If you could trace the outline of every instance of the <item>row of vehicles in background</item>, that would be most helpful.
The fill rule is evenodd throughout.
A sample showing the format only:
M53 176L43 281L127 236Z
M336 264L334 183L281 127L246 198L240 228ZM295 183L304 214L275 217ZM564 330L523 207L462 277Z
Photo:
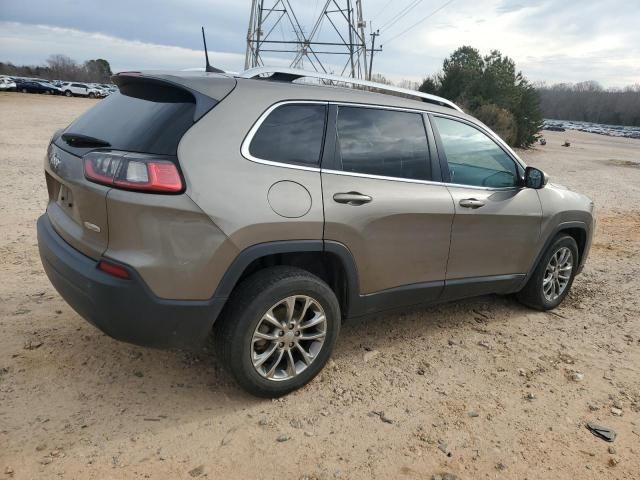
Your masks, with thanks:
M117 86L110 84L82 83L83 82L66 82L55 80L49 80L34 78L0 76L0 91L15 91L25 93L38 93L54 95L79 96L93 98L104 98L117 90Z

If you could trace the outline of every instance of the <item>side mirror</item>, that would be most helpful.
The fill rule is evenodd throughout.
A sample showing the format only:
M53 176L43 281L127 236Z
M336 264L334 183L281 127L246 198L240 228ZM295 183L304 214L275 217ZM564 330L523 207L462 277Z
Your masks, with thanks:
M546 174L543 171L533 167L528 166L525 170L524 179L524 183L526 188L541 189L547 184L548 178Z

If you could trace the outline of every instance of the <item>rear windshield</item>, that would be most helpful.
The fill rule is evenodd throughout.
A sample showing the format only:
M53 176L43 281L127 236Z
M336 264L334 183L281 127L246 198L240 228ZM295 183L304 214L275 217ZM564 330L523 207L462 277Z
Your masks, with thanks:
M64 132L98 139L109 144L111 149L169 155L176 155L179 141L184 134L194 123L194 116L196 105L193 95L187 91L176 88L147 83L138 85L132 84L122 87L120 91L111 94L81 116L68 127Z

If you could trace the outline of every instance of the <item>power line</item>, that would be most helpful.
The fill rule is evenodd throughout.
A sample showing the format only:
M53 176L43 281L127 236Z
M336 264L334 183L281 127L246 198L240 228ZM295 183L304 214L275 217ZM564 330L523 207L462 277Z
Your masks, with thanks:
M371 21L372 21L378 18L386 9L386 8L394 2L394 0L389 0L383 7L382 9L381 9L373 16Z
M406 15L414 8L425 0L415 0L397 14L390 20L384 24L381 28L386 31L399 21Z
M449 0L443 4L439 7L421 19L407 28L391 38L384 43L387 45L392 41L403 35L420 24L426 20L430 18L450 4L455 0Z

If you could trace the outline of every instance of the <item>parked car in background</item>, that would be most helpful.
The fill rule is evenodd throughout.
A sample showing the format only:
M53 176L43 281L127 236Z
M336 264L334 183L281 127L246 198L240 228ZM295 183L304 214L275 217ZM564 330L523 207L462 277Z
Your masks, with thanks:
M100 96L100 92L96 89L86 84L77 82L67 82L62 85L61 89L64 95L68 97L75 96L83 96L91 98L95 98Z
M54 84L47 80L39 80L36 82L50 89L53 89L53 92L50 93L53 93L62 95L62 91L60 87Z
M84 84L72 82L67 82L62 84L60 88L62 89L64 95L68 97L75 96L88 96L88 87Z
M0 78L0 91L15 91L16 89L16 83L13 79L6 77L4 78Z
M53 86L39 81L16 79L16 90L23 93L34 93L55 94L59 91Z
M88 97L91 98L102 98L106 96L101 89L91 85L89 85L88 88Z
M109 93L102 85L98 84L91 84L90 83L89 88L94 90L96 94L97 97L102 98L106 97Z

